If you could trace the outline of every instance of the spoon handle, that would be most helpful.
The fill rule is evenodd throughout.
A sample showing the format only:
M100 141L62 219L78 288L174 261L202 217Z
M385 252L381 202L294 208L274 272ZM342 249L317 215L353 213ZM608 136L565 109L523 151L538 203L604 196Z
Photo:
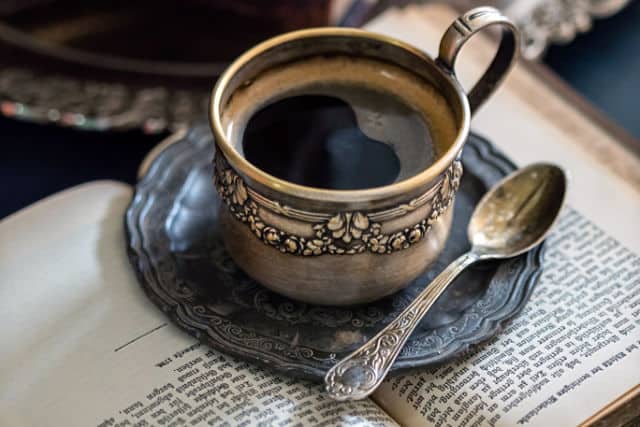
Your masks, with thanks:
M455 260L432 281L400 315L366 343L351 354L340 361L329 370L325 377L325 388L332 398L338 401L363 399L373 392L383 380L408 338L424 316L438 298L453 280L468 266L480 258L474 253L468 252Z

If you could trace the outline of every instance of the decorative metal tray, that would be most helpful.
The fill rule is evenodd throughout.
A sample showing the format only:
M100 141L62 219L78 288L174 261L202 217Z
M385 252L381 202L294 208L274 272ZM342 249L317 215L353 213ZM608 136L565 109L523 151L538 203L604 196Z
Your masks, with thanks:
M608 17L617 13L628 4L631 0L494 0L495 5L501 9L509 17L514 20L523 34L521 55L530 60L540 59L551 44L568 44L577 36L590 30L594 20Z
M278 0L267 3L256 0L167 0L163 1L141 0L98 2L75 0L0 0L0 114L34 122L53 123L89 130L117 130L138 128L150 133L176 129L205 117L208 95L217 77L232 59L256 43L280 33L303 27L326 25L330 23L361 25L359 10L353 8L330 21L329 0L315 0L302 3L298 0Z
M180 140L170 145L159 154L137 186L126 216L129 256L140 283L149 298L182 329L218 350L295 376L318 379L339 359L367 340L395 316L440 271L457 256L467 250L466 225L474 205L490 186L514 168L513 164L482 138L471 135L462 156L465 171L456 200L454 222L449 242L434 267L403 291L375 303L351 307L314 306L291 300L267 290L244 274L229 257L221 240L217 212L220 201L212 183L214 145L208 127L200 126L192 129ZM513 316L524 306L541 272L542 246L529 253L508 261L483 264L464 273L442 297L409 340L393 368L394 372L445 361L496 333L504 321Z

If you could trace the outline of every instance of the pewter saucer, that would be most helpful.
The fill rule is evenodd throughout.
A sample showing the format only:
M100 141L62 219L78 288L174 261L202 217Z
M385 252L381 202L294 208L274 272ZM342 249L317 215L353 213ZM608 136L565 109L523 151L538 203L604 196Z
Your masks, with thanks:
M176 325L215 349L298 377L321 379L328 368L367 340L397 315L431 279L450 262L468 249L466 226L474 205L491 185L514 169L514 165L487 141L476 135L470 135L462 156L465 171L456 200L454 220L450 237L445 249L434 266L403 291L371 304L351 307L315 306L295 301L271 292L243 273L229 257L221 240L217 212L220 201L212 184L214 144L208 126L199 126L191 129L183 138L165 148L154 160L147 173L137 185L133 199L126 213L126 227L130 260L147 295ZM540 275L543 247L538 247L527 254L507 261L481 264L464 272L441 298L411 337L393 367L392 372L444 362L470 347L493 336L505 321L521 311Z

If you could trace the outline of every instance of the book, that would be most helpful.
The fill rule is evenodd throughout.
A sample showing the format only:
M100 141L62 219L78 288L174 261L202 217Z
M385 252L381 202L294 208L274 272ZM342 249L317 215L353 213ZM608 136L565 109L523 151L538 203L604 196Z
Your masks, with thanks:
M473 125L522 165L539 160L553 161L567 167L573 178L567 207L548 242L543 274L527 306L498 336L443 365L387 380L368 400L338 403L329 399L320 384L293 379L235 359L204 346L174 326L146 298L127 259L122 217L133 192L128 185L111 181L89 183L54 195L0 221L0 388L0 426L292 425L441 426L571 426L591 423L637 397L640 380L640 190L630 172L621 169L640 165L611 134L581 115L525 67L517 67L499 93L481 111ZM372 30L394 34L430 51L453 14L449 8L422 6L391 10L371 23ZM479 70L483 64L472 57L468 70ZM628 422L634 411L621 412L620 423ZM586 149L584 140L594 141L598 149Z

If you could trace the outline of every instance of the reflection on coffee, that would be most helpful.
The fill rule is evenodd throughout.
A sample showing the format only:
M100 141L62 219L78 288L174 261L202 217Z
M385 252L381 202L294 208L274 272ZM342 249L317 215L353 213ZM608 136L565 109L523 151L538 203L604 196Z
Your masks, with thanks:
M333 189L361 189L386 185L409 178L428 168L455 139L456 129L454 118L446 99L429 82L397 66L378 60L336 56L332 57L314 57L267 70L237 90L229 99L222 120L228 139L248 161L271 175L301 185Z
M367 136L358 125L354 110L347 102L335 97L320 95L302 95L281 100L265 107L250 118L243 135L243 145L245 157L256 166L277 177L300 185L334 189L358 189L386 185L394 182L399 173L400 163L391 146Z

